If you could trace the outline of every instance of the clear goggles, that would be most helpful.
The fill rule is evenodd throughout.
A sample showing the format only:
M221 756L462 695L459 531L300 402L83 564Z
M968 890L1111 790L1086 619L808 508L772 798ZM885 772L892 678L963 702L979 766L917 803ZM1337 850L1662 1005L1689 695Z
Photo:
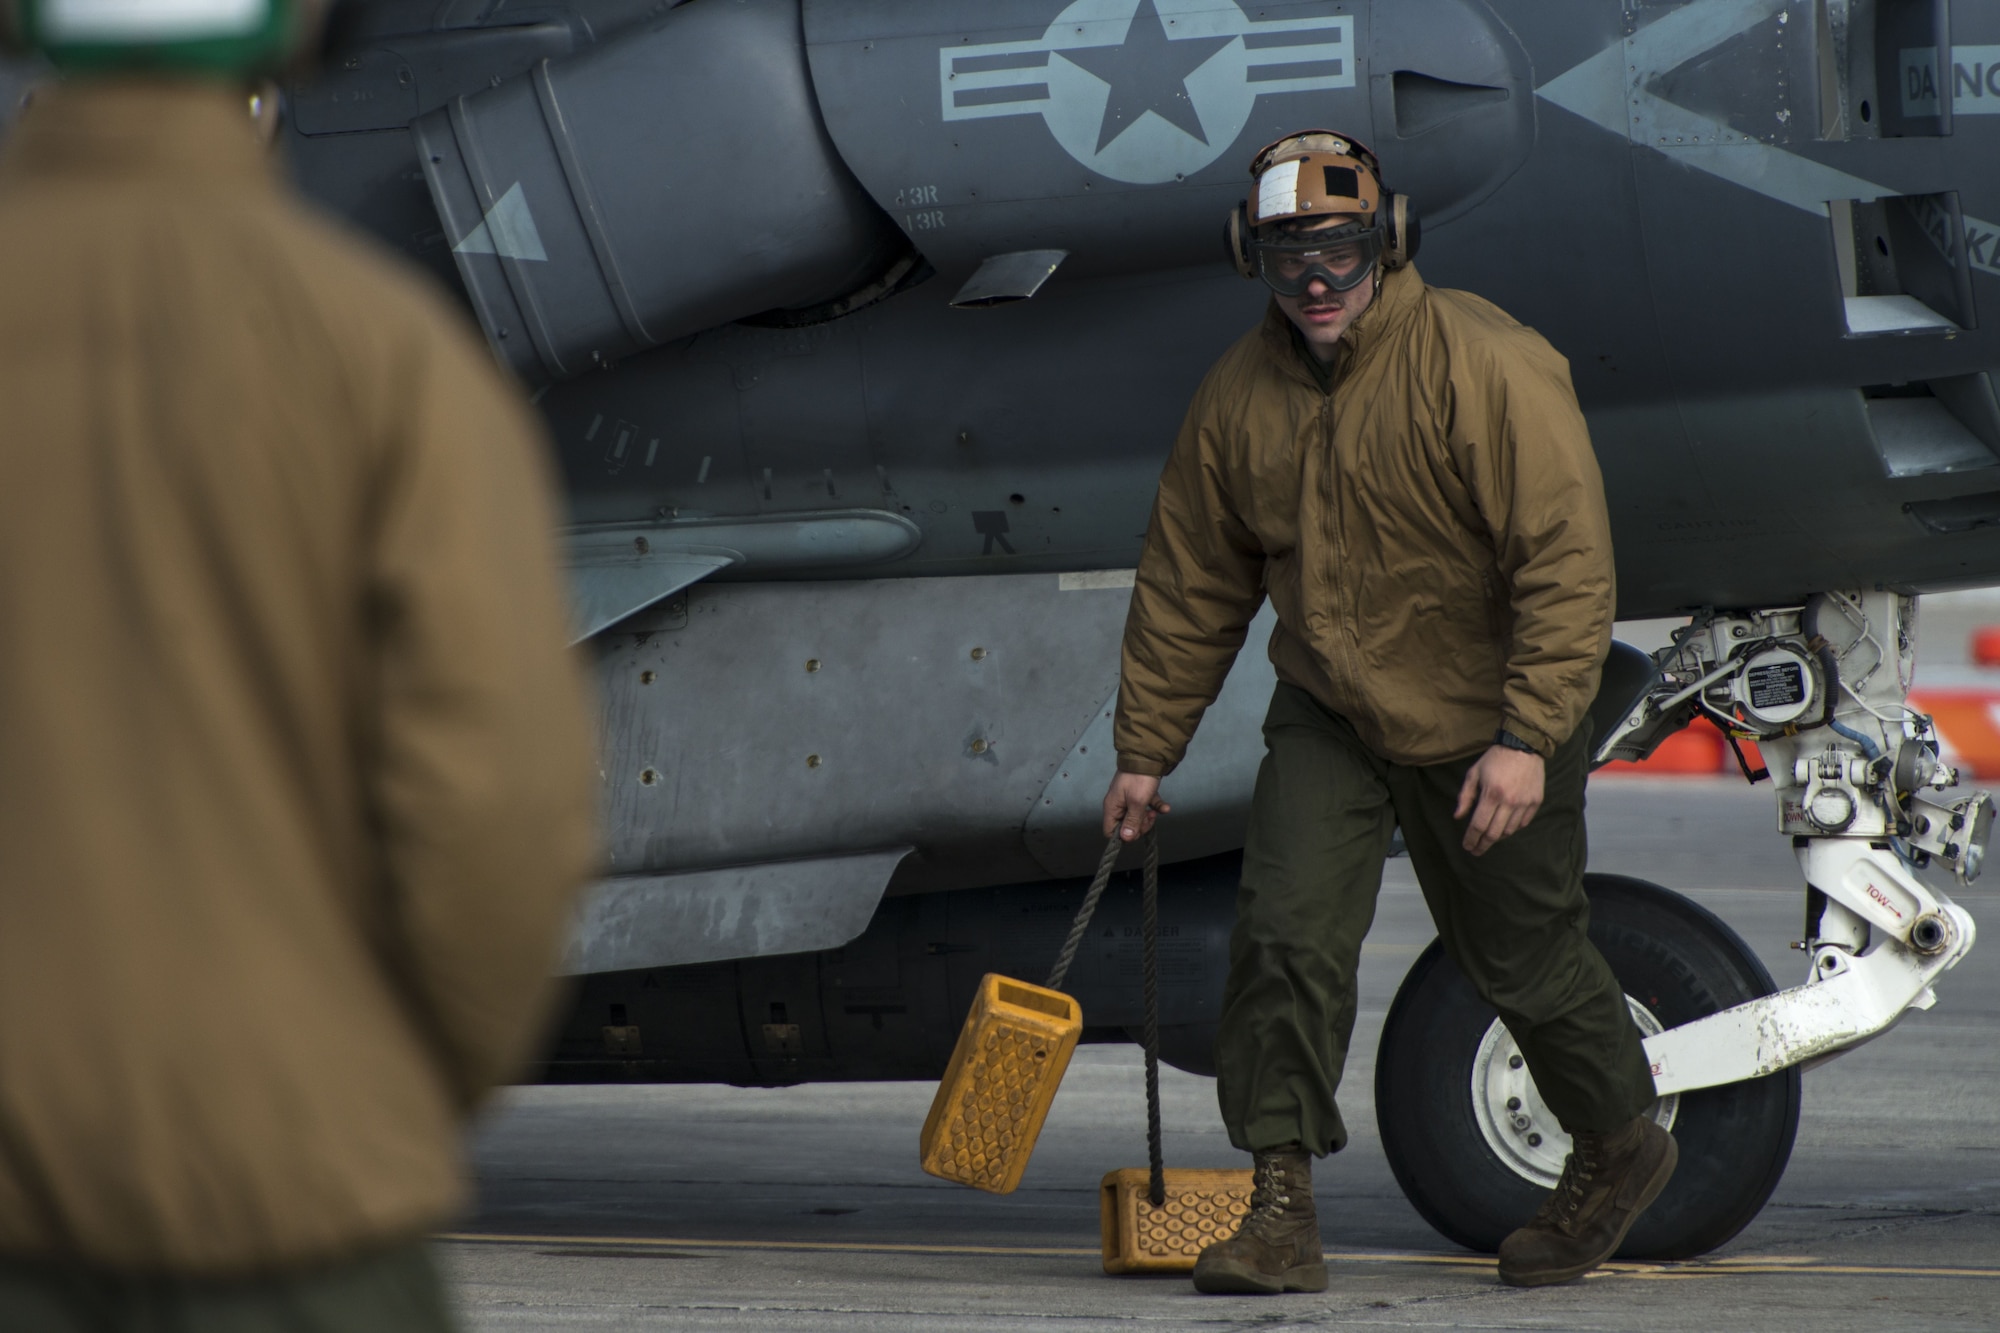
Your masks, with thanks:
M1265 283L1277 293L1287 297L1304 295L1316 278L1332 291L1343 292L1358 286L1373 271L1381 251L1381 232L1376 228L1340 227L1325 233L1283 234L1252 240L1249 247L1255 270Z

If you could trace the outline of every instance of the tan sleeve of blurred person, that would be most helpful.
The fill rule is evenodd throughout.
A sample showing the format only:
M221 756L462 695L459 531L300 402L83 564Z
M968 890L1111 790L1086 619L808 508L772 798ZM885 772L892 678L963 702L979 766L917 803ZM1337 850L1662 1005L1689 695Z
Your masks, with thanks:
M543 1038L556 967L576 892L598 866L595 749L581 656L568 648L568 604L556 553L558 510L551 458L539 423L471 337L454 327L422 341L421 364L398 366L396 401L406 407L375 498L369 575L376 730L367 769L380 836L390 960L440 1053L443 1075L467 1110L495 1085L517 1074Z

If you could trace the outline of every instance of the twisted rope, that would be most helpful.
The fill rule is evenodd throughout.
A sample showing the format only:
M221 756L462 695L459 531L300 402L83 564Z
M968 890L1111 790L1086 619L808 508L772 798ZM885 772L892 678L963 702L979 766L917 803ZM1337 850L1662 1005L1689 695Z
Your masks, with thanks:
M1145 837L1142 906L1145 1081L1148 1113L1149 1199L1154 1208L1164 1206L1165 1196L1159 1073L1158 932L1158 848L1156 839L1150 831Z
M1155 833L1144 834L1142 890L1142 980L1144 1009L1145 1084L1147 1100L1150 1204L1157 1209L1165 1203L1162 1123L1159 1084L1158 903L1159 852ZM1108 841L1092 881L1046 982L1047 989L1060 991L1110 879L1124 845L1115 834Z
M1123 846L1115 833L1107 844L1092 882L1074 920L1069 934L1057 957L1046 984L1047 989L1060 990L1111 876Z

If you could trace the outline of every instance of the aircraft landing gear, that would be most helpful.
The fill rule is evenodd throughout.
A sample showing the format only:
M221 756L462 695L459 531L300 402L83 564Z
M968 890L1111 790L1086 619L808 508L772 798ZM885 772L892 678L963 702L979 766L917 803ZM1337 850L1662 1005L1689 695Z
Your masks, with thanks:
M1378 1052L1375 1087L1377 1119L1386 1155L1404 1194L1432 1226L1457 1244L1487 1252L1529 1217L1560 1174L1571 1140L1543 1105L1507 1031L1435 941L1409 971L1390 1009ZM1754 1080L1662 1097L1650 1112L1681 1141L1681 1165L1665 1193L1636 1223L1620 1253L1627 1258L1670 1259L1697 1255L1725 1243L1755 1216L1775 1188L1788 1162L1800 1110L1801 1071L1795 1066ZM1590 874L1584 880L1592 905L1591 937L1619 977L1642 1032L1649 1035L1776 991L1768 971L1734 931L1699 905L1656 885L1622 876Z
M1995 813L1989 794L1953 792L1958 776L1942 763L1931 720L1907 705L1915 654L1914 599L1880 591L1818 593L1799 607L1697 614L1659 654L1597 748L1596 761L1642 758L1697 715L1711 720L1737 745L1752 741L1768 770L1755 772L1739 747L1746 777L1772 779L1778 798L1777 832L1791 837L1805 882L1807 977L1781 993L1744 943L1710 913L1661 888L1613 876L1585 876L1593 904L1592 936L1627 990L1661 1099L1653 1113L1681 1141L1680 1168L1666 1192L1633 1228L1621 1253L1631 1257L1686 1258L1726 1242L1761 1209L1786 1166L1797 1122L1801 1071L1883 1033L1909 1011L1936 1003L1933 984L1973 948L1975 922L1922 871L1935 867L1966 883L1979 874ZM1567 1149L1493 1015L1434 944L1408 975L1387 1020L1377 1072L1378 1118L1392 1167L1412 1202L1444 1234L1473 1248L1490 1248L1529 1216Z

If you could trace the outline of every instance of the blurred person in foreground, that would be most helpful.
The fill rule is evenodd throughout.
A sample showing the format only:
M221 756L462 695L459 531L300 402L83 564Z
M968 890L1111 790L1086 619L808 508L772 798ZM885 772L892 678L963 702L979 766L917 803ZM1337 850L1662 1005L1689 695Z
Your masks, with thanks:
M551 534L558 521L538 427L446 303L302 206L284 182L250 114L249 81L309 40L316 16L286 0L0 0L0 33L48 56L66 77L39 90L0 148L0 1032L0 1330L442 1330L452 1323L424 1238L462 1204L461 1131L488 1091L520 1069L538 1039L569 901L594 861L591 756L583 680L570 656Z

